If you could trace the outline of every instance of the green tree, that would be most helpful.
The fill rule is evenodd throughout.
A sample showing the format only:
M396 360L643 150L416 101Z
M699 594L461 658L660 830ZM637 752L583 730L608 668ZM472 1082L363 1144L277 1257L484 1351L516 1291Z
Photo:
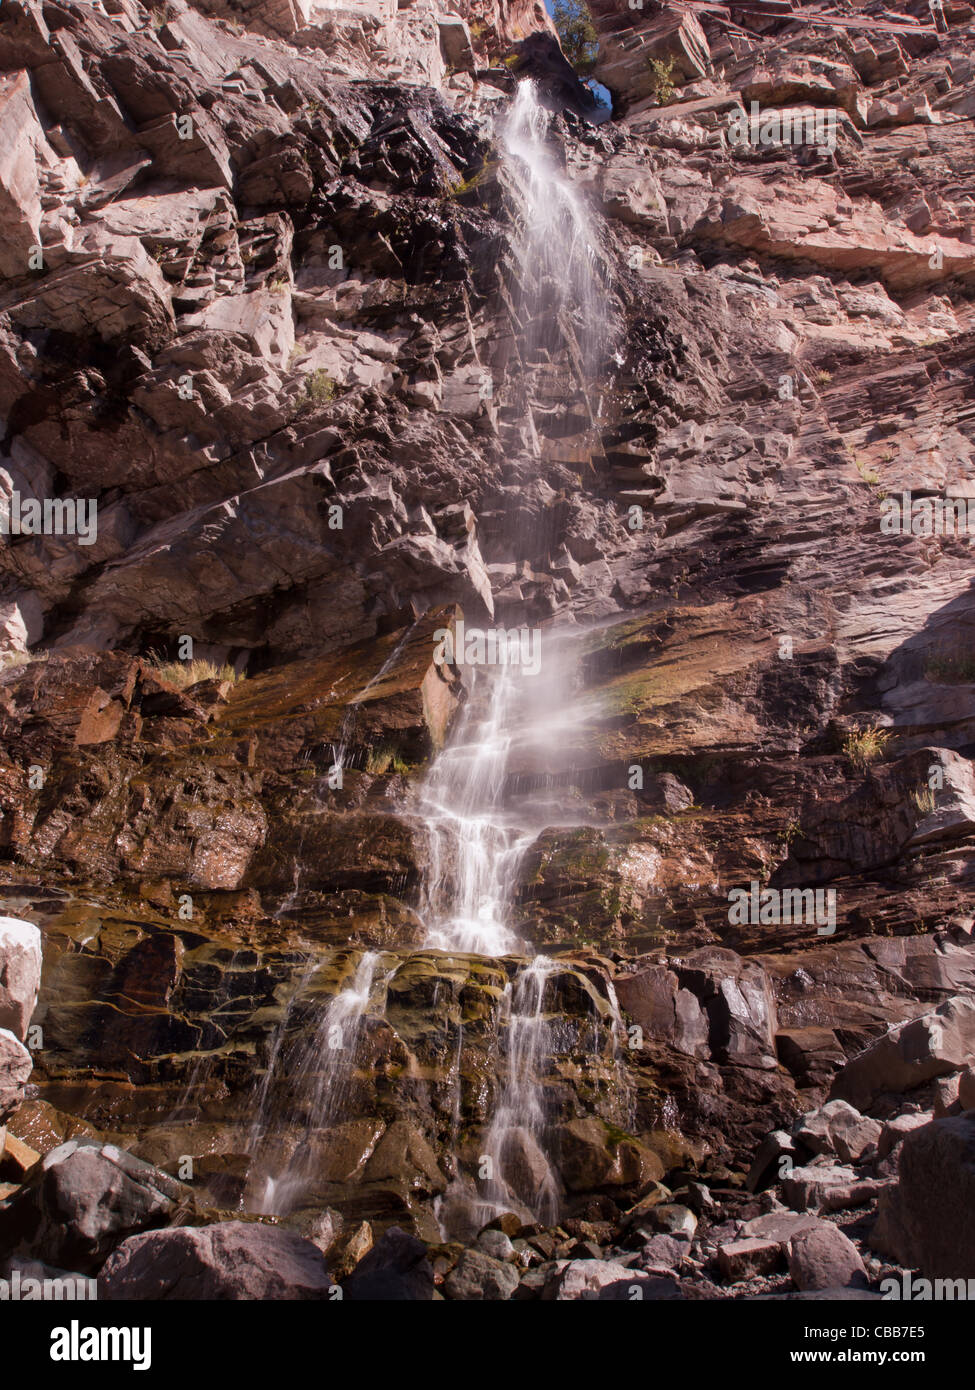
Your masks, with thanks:
M586 0L553 0L551 14L565 57L580 76L588 75L594 67L598 51L598 38Z

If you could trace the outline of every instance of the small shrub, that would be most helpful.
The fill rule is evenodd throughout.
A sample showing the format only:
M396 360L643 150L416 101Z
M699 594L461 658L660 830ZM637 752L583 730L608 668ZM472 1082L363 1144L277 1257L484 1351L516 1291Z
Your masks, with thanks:
M665 61L655 58L648 58L647 64L651 74L652 87L654 99L657 105L662 107L671 104L676 94L676 85L673 80L675 62L672 58Z
M935 796L931 787L923 786L914 790L911 794L911 800L920 813L926 815L934 811L935 807Z
M455 184L447 184L443 195L445 199L452 199L459 198L477 187L485 171L482 169L467 179L463 179Z
M975 683L975 653L965 653L955 655L940 653L931 658L925 665L924 674L927 679L935 683L948 684L960 684Z
M792 844L802 834L800 822L797 820L791 820L782 832L781 837L782 841L788 846Z
M384 742L370 749L366 761L366 770L373 775L382 775L391 771L401 775L406 775L409 771L409 765L402 757L397 746L388 742Z
M876 486L880 480L879 476L875 470L869 468L869 465L858 455L855 459L855 465L859 474L865 483L872 487Z
M842 745L843 751L855 767L862 770L883 757L886 747L893 735L888 729L876 727L849 732Z
M164 661L156 659L151 663L159 678L183 690L202 681L210 680L236 682L244 678L229 664L218 666L209 660L197 659L189 661Z
M321 405L332 401L336 394L336 383L323 368L318 368L306 374L301 400L306 405Z

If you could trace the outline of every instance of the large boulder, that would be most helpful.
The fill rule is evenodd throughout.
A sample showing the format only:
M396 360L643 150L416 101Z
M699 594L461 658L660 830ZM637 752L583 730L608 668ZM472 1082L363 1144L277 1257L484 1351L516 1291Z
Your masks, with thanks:
M108 1258L98 1278L99 1297L104 1300L321 1300L333 1297L337 1287L330 1280L321 1251L310 1241L290 1231L254 1222L231 1221L204 1227L184 1227L153 1231L131 1236Z
M965 1067L975 1053L975 998L956 995L931 1012L893 1028L850 1061L835 1077L830 1093L831 1099L845 1100L862 1112L882 1094L907 1092L935 1078Z
M15 1035L7 1029L0 1029L0 1124L13 1110L23 1097L23 1089L31 1073L33 1066L31 1055Z
M434 1272L427 1255L427 1247L424 1242L394 1226L389 1228L357 1265L343 1286L344 1298L354 1301L378 1300L385 1301L428 1301L432 1299L434 1288Z
M664 1167L659 1157L636 1140L612 1130L597 1118L579 1118L560 1125L556 1132L556 1142L559 1155L559 1170L566 1187L571 1191L586 1191L607 1187L643 1186L664 1176Z
M84 1139L71 1140L48 1152L34 1170L30 1182L0 1204L0 1246L12 1252L26 1254L58 1267L83 1271L95 1270L119 1242L131 1234L166 1225L175 1215L179 1204L189 1199L187 1190L169 1175L113 1145Z
M795 1132L796 1138L812 1152L818 1154L834 1154L844 1163L858 1162L868 1150L878 1145L883 1128L879 1121L863 1116L844 1100L833 1100L818 1110L805 1115Z
M40 985L42 960L40 931L31 923L13 917L0 917L0 1029L11 1030L22 1042L26 1037L28 1025L35 1008Z
M798 1231L790 1240L787 1253L790 1274L797 1288L802 1291L842 1287L865 1280L865 1272L862 1260L852 1241L837 1227L825 1222L818 1222L816 1226Z
M711 1057L718 1062L774 1070L778 1066L775 1042L777 1019L773 989L768 974L759 964L744 960L731 950L719 947L706 947L689 955L677 974L680 986L695 995L708 1021L708 1043Z
M519 1274L513 1265L496 1259L477 1249L467 1249L462 1252L457 1264L445 1281L444 1290L448 1298L461 1301L502 1301L510 1299L519 1285Z
M544 1287L541 1296L544 1301L613 1301L674 1300L682 1297L677 1280L663 1276L649 1275L614 1261L581 1259L559 1263Z
M690 990L679 988L676 974L664 966L655 965L629 975L619 975L614 982L620 1004L627 1013L643 1030L647 1037L667 1043L689 1056L708 1058L708 1021L697 998Z
M954 1117L937 1120L906 1135L899 1148L899 1183L882 1195L877 1220L869 1238L871 1246L907 1267L920 1269L926 1278L975 1278L975 1111Z
M781 1180L782 1200L794 1211L805 1212L836 1211L862 1205L871 1200L888 1185L890 1180L880 1179L859 1179L852 1167L814 1160L810 1165L794 1168Z

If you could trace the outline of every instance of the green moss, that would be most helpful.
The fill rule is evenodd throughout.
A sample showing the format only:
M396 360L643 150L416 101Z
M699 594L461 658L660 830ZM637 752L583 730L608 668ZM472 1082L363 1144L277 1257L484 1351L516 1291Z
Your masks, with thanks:
M606 1133L608 1146L612 1152L616 1152L622 1143L638 1143L635 1137L605 1119L599 1119Z

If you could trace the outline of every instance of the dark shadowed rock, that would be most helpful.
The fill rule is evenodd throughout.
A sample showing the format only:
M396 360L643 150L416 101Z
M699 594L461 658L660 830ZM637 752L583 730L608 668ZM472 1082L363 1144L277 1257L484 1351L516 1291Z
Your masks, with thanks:
M960 1074L958 1086L958 1100L963 1110L975 1110L975 1066L969 1065Z
M434 1275L424 1242L396 1227L390 1227L359 1263L343 1285L344 1298L354 1301L378 1300L385 1301L429 1301L433 1297Z
M975 1112L967 1112L959 1116L937 1120L906 1135L899 1148L899 1182L882 1196L878 1211L878 1218L869 1237L871 1246L910 1268L920 1269L926 1278L975 1278Z
M776 1066L775 1042L776 1022L775 1002L769 976L759 964L743 960L729 949L708 947L689 955L677 974L681 986L695 995L708 1020L708 1045L712 1058L739 1065L771 1068Z
M561 1177L570 1191L644 1184L662 1178L665 1166L655 1153L634 1139L615 1133L600 1120L580 1118L560 1126L557 1133Z
M530 34L516 46L521 61L517 69L519 76L531 77L538 85L547 106L556 113L567 109L590 120L601 115L601 111L592 93L580 80L564 56L557 40L551 34L536 32Z

